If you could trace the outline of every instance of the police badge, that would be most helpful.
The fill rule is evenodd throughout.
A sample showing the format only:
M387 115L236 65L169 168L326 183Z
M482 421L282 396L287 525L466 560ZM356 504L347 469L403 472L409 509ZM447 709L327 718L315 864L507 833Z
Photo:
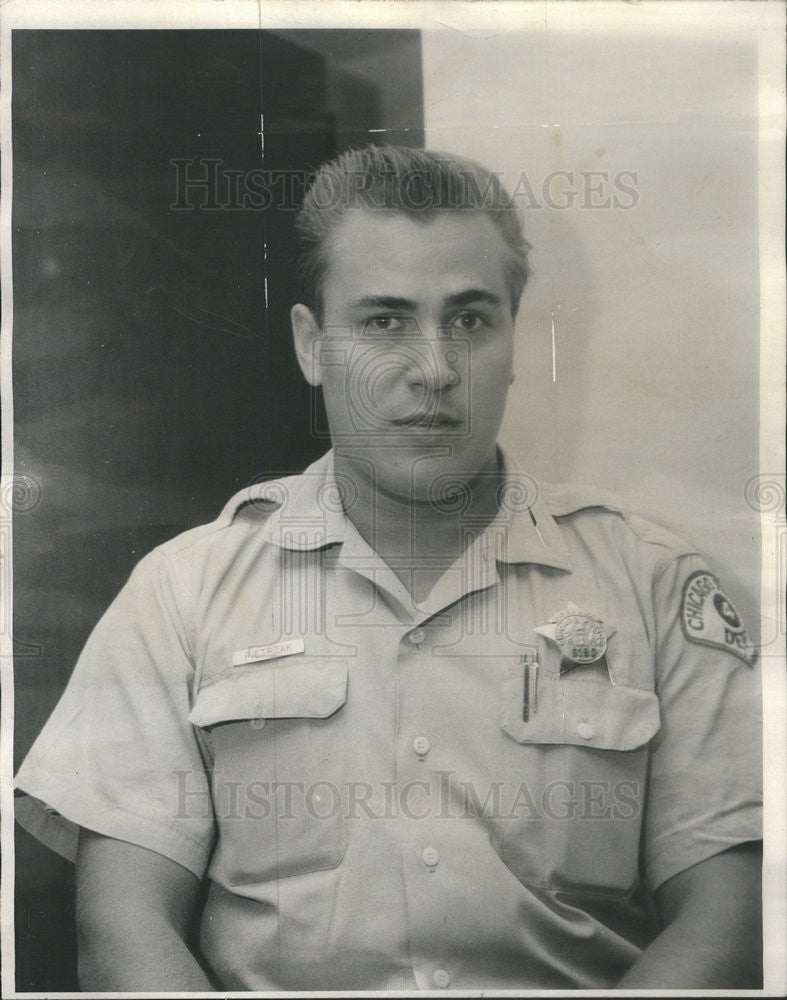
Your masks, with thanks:
M580 666L596 664L608 670L605 657L608 639L614 634L615 629L607 626L601 619L582 610L574 604L569 604L566 608L550 618L545 625L537 627L535 631L556 644L561 654L560 674L564 674Z

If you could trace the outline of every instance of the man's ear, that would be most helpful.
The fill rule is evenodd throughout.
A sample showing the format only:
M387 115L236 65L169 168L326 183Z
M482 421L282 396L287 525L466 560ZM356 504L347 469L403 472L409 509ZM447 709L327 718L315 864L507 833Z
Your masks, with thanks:
M313 386L319 386L322 380L318 354L319 347L318 342L321 336L321 329L310 309L302 304L297 304L292 307L290 315L296 353L301 370L308 383Z

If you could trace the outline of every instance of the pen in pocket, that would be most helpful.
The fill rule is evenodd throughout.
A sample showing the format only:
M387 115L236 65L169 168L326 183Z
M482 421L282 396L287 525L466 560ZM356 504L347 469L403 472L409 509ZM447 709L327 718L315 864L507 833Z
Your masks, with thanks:
M537 654L533 652L529 652L522 655L522 660L524 675L522 720L528 722L531 716L536 714L538 705L538 674L539 668Z

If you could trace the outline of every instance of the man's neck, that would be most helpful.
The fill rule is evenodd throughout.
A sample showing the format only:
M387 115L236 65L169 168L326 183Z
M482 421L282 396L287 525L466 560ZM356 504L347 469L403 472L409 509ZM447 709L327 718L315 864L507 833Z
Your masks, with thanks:
M489 468L472 478L457 478L457 484L438 502L415 496L408 496L383 490L370 478L366 466L356 465L349 456L335 455L336 475L350 477L357 489L352 506L345 512L363 538L391 567L417 600L422 599L445 571L497 515L499 490L504 475L496 456ZM411 582L413 569L418 569L419 594L415 593Z

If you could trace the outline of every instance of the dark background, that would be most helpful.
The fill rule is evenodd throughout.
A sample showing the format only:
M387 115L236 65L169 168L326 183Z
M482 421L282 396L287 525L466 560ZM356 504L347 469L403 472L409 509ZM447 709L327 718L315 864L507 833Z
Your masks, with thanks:
M418 31L307 31L14 31L13 36L13 203L15 472L31 486L14 519L15 750L17 767L54 706L91 628L144 553L179 531L214 518L232 493L260 478L298 471L324 451L328 442L311 428L321 420L291 350L288 312L297 295L292 227L305 173L341 149L371 141L423 144L423 92ZM76 990L72 867L17 827L16 986L17 990ZM296 172L286 200L261 208L259 169ZM209 183L177 189L178 173L192 181L207 177ZM235 196L226 171L239 171ZM260 131L264 117L264 164Z

